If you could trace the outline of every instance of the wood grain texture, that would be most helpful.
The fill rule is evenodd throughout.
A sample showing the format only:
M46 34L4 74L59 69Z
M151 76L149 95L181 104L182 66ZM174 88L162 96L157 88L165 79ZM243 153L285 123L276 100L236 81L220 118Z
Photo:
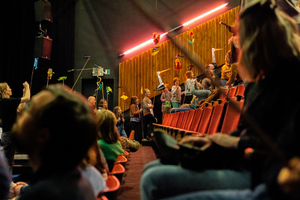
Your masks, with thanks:
M185 83L185 74L187 67L193 63L171 40L167 40L159 45L159 53L152 57L152 48L119 64L119 84L124 87L119 90L119 103L123 111L129 109L131 96L138 96L141 102L143 95L140 91L148 87L151 92L151 98L162 93L161 91L153 91L159 84L158 78L156 72L171 68L171 69L161 74L161 77L164 83L168 83L170 87L173 85L173 77L180 77L180 83ZM232 35L223 25L219 25L219 21L221 21L232 26L239 11L239 7L236 7L194 28L174 37L174 41L178 42L186 48L188 52L193 52L197 55L196 60L205 66L212 62L212 48L218 48L223 49L215 52L217 65L223 64L226 53L230 48L230 44L228 44L228 40ZM182 70L174 70L175 62L175 56L179 54L185 57L179 57L180 63L182 66ZM189 44L188 39L190 39L190 30L194 33L195 42L193 45ZM202 73L199 67L194 67L192 70L196 76L201 75ZM128 97L127 101L120 98L123 93Z

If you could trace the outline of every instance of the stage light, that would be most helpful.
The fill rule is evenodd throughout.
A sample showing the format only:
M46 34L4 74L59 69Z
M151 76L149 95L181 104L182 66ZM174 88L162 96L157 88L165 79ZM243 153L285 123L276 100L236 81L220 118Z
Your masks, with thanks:
M221 9L228 5L228 3L225 3L197 17L184 23L183 24L176 27L160 35L161 38L169 33L178 29L182 27L190 24L196 21ZM153 43L153 39L150 39L122 53L118 56L123 56L131 53L143 47L152 43Z
M228 3L226 3L209 11L191 20L187 22L183 23L183 26L189 25L190 24L208 15L221 9L228 5Z

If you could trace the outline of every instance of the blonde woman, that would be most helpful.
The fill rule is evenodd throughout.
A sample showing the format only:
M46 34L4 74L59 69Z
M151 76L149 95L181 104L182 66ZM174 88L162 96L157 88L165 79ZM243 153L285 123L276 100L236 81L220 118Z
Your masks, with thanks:
M23 97L21 98L11 98L12 94L12 90L6 82L2 82L4 83L0 83L0 118L2 118L2 125L3 131L1 139L1 142L3 146L3 150L6 157L8 161L10 168L12 168L14 158L15 150L15 146L11 138L11 131L12 127L15 122L17 114L17 111L21 113L21 108L20 104L22 104L30 100L30 93L29 84L26 82L23 83ZM19 106L19 111L18 109Z

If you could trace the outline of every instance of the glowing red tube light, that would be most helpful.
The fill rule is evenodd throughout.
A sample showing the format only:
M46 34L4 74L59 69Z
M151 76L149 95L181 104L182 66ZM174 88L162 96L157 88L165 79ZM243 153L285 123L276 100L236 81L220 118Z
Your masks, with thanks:
M184 23L183 24L176 27L167 32L164 33L160 35L161 38L169 33L178 29L182 27L190 24L196 21L221 9L228 5L228 3L225 3L197 17ZM152 43L153 43L153 39L150 39L122 53L118 56L121 56L129 54L143 47Z

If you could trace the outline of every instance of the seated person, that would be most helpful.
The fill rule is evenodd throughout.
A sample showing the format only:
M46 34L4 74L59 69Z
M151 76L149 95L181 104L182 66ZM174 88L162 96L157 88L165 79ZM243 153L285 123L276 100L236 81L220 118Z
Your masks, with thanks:
M103 111L97 113L98 127L98 136L99 138L98 143L103 153L108 165L110 171L112 170L114 163L117 159L119 155L123 154L123 149L121 144L119 140L119 136L118 131L116 125L117 121L115 116L111 111L107 110L101 110Z
M30 181L30 185L17 199L95 199L92 187L88 180L82 176L81 170L79 164L86 155L88 150L96 139L97 131L95 115L85 98L78 93L74 93L68 88L61 85L51 85L34 96L28 109L25 109L19 117L13 127L13 135L20 150L28 151L29 162L32 167L34 174ZM84 132L84 137L81 136Z
M202 100L207 98L211 92L210 89L211 84L211 80L208 78L206 78L202 80L202 84L203 89L198 89L202 86L197 82L195 83L192 79L191 84L192 82L191 89L191 93L196 96L192 101L192 103L183 105L179 108L173 108L171 111L171 113L173 113L190 110L195 109L197 108L198 104L198 102Z
M113 110L113 114L114 113L117 120L117 126L116 124L118 131L119 135L122 136L126 137L126 138L128 137L124 129L124 124L125 120L123 116L122 110L120 106L116 106Z
M264 191L272 191L272 199L287 199L282 189L278 187L277 176L284 165L272 156L266 161L250 162L244 159L245 148L252 148L258 151L269 151L268 147L257 134L262 132L272 142L278 142L278 146L282 149L287 160L295 156L299 157L299 147L298 143L299 137L299 130L288 132L285 128L292 128L291 123L299 120L299 112L291 116L292 111L299 111L299 104L293 98L295 93L300 92L297 81L300 62L300 52L299 43L298 31L293 21L279 10L272 1L257 1L241 12L237 24L238 31L235 44L240 50L238 70L243 80L248 83L245 93L245 101L242 115L238 128L229 135L218 133L204 137L190 137L182 139L181 144L188 143L195 145L205 145L210 160L203 160L203 163L207 165L213 161L222 161L215 165L211 165L196 171L173 165L163 165L157 162L149 164L145 169L141 181L141 200L166 198L183 199L179 195L206 190L213 190L232 189L237 190L254 188L259 189L260 184L268 183ZM278 102L273 99L280 99L280 104L284 105L284 109L278 108ZM250 196L246 198L239 197L235 199L255 199ZM293 87L288 87L282 82L287 82ZM221 199L216 197L206 198L202 199ZM189 199L201 199L196 196ZM294 122L294 126L299 129L298 125ZM295 174L300 175L297 169ZM260 20L263 15L265 20ZM250 174L253 178L251 183ZM273 42L280 39L280 42ZM292 138L292 134L297 135ZM286 69L282 70L283 65ZM284 89L284 95L281 94Z

